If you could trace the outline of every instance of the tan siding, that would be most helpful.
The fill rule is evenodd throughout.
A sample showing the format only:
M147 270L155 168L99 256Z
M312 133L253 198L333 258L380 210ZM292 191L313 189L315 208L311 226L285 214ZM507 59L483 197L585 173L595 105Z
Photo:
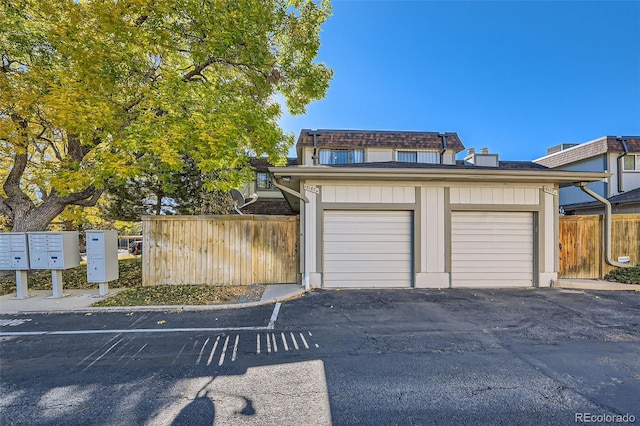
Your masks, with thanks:
M415 186L392 186L370 185L324 185L322 188L322 201L326 203L331 203L335 202L340 203L374 203L378 202L385 203L415 203Z
M444 219L444 188L440 187L428 187L423 189L423 198L424 202L422 208L425 212L425 219L423 223L422 234L420 243L422 244L422 255L425 262L423 272L444 272L444 253L445 241L444 230L445 226Z
M523 187L499 187L483 186L461 187L452 186L450 190L450 204L477 204L500 205L507 205L520 204L535 205L539 203L539 189L531 187L527 188Z

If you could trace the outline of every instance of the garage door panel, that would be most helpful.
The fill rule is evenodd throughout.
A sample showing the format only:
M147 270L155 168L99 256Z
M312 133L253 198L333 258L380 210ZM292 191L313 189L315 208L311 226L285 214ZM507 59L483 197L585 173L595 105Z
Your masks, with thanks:
M511 232L507 234L483 234L461 235L452 236L452 241L466 243L466 242L501 243L517 244L521 242L526 242L528 243L532 241L531 235L531 230L527 232L522 231L520 232ZM517 242L513 240L517 238Z
M401 273L407 270L406 260L369 262L359 261L348 261L338 261L328 262L324 269L325 272L347 272L362 273L366 272L379 273Z
M453 212L452 217L452 238L451 247L452 285L456 287L520 287L533 285L533 240L533 214L529 212Z
M412 282L412 236L413 230L412 213L407 211L324 211L323 251L323 286L328 287L349 287L356 288L379 287L410 287Z
M325 254L325 260L330 261L357 261L361 262L378 261L406 261L407 255L408 253L396 253L398 252L390 253L352 253L353 252L345 253L339 253L331 253Z
M337 242L341 243L346 242L355 242L353 241L362 242L407 242L411 241L410 236L405 235L381 233L372 234L364 233L352 233L348 234L342 234L326 235L324 242Z
M491 262L493 266L499 266L512 263L512 261L516 261L520 263L532 263L532 259L529 257L529 253L524 252L520 253L510 252L512 253L500 253L502 252L493 253L484 251L481 253L459 253L462 254L474 254L473 259L467 260L467 264L478 266L486 265ZM496 261L496 255L499 255L499 260Z
M395 279L379 280L372 279L370 280L361 280L355 277L347 279L341 275L340 276L330 277L324 277L322 282L328 282L332 284L329 286L325 285L326 287L335 288L352 288L356 289L360 288L403 288L407 287L405 279L399 280Z

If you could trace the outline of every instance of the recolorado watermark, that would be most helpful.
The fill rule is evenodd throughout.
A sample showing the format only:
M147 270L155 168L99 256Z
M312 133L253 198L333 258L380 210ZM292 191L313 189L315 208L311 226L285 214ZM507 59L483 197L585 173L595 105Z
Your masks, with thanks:
M575 413L575 423L635 423L636 419L634 415L628 413L623 415L612 414L604 414L582 413Z

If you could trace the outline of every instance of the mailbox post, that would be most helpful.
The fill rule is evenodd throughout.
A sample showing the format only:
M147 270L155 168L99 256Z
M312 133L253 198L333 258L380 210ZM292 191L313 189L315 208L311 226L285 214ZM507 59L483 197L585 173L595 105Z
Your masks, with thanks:
M16 284L17 292L16 299L23 299L29 297L28 290L27 271L29 268L29 257L27 239L27 233L12 232L7 233L0 233L0 270L16 270Z
M48 269L52 271L52 284L53 290L51 298L59 298L63 297L63 283L62 270L80 266L79 241L79 234L75 231L62 231L60 232L28 232L29 257L30 269Z
M89 230L86 233L87 265L87 282L99 282L100 290L100 296L105 296L108 292L108 282L119 278L118 247L117 231Z

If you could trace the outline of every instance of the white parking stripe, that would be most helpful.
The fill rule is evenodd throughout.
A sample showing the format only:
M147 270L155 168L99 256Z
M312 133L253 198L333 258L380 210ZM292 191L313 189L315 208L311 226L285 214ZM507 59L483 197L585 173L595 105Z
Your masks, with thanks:
M202 346L202 347L199 353L198 357L196 361L196 364L199 364L203 354L204 350L208 343L210 339L208 338L207 338Z
M273 329L275 325L275 322L277 319L281 305L281 304L279 301L275 306L271 317L269 323L267 327L269 329Z
M184 344L174 360L172 364L172 366L175 365L175 364L183 352L186 346L186 344Z
M278 352L276 337L275 337L274 333L271 333L272 342L273 346L274 352Z
M294 346L296 350L299 350L298 344L293 333L294 332L290 332L290 336L292 340Z
M218 336L215 341L213 347L211 351L206 365L209 366L211 363L218 345L220 338L220 336Z
M260 335L258 332L256 336L257 353L258 354L260 354Z
M271 353L271 346L270 337L269 333L266 333L267 353Z
M125 366L139 354L148 344L149 343L145 343L129 360L125 363Z
M111 330L107 329L79 330L47 331L19 332L0 332L0 337L23 336L63 335L76 335L99 334L109 334L148 333L168 333L191 332L213 332L254 331L271 330L272 328L261 326L259 327L239 327L217 328L191 328L149 329L115 329Z
M109 348L101 355L97 358L83 370L83 372L85 371L92 366L101 359L109 352L125 339L121 339L118 341Z
M281 339L282 339L285 350L286 351L290 350L289 349L287 341L285 336L283 332L281 332Z
M299 334L304 345L306 349L309 349L309 347L305 338L303 334L301 333L299 333Z
M237 354L237 349L239 341L239 335L237 335L235 341L233 350L232 354L232 358L231 360L232 362L236 360Z
M227 336L225 341L224 345L219 362L219 366L221 366L223 365L229 340L229 336Z

